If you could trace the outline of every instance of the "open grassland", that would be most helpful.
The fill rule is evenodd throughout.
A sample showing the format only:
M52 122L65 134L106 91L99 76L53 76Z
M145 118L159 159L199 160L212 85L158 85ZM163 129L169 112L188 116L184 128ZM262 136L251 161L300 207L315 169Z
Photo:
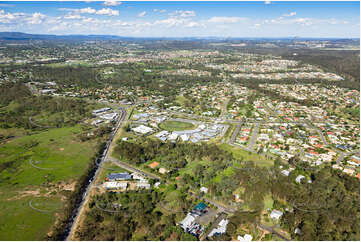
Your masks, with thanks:
M49 231L56 219L61 212L67 195L73 191L77 178L83 174L91 158L96 152L96 146L97 140L91 140L86 142L82 142L75 136L81 132L81 126L75 126L66 128L52 129L36 134L20 137L10 141L0 146L0 238L7 240L42 240Z
M226 144L223 144L219 145L219 147L225 150L232 152L235 158L243 159L245 161L253 161L256 165L261 166L269 167L273 166L274 162L274 161L265 157L264 156L249 152L250 151L246 151L240 148L234 147L230 145Z
M164 121L158 126L162 129L170 131L178 131L187 130L195 128L195 126L193 124L185 122L173 121Z

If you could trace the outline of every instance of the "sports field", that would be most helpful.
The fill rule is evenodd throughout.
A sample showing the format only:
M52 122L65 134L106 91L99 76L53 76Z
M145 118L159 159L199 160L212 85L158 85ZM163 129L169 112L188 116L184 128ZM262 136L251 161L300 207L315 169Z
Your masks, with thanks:
M174 121L170 121L168 120L163 122L158 126L162 129L170 131L179 131L193 129L197 127L191 123L186 122Z

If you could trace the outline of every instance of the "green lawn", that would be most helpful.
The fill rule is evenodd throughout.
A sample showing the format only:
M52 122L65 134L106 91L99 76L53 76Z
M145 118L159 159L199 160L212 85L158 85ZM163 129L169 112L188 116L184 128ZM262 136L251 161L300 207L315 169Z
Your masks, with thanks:
M272 198L271 194L267 194L264 199L264 209L269 209L267 208L271 209L273 208L273 204L274 202Z
M184 103L187 99L183 96L180 95L176 97L176 102L182 106L184 106Z
M162 129L170 131L179 131L193 129L196 127L192 124L187 122L171 121L164 121L158 126Z
M106 177L111 173L115 173L126 172L130 173L130 172L112 163L108 162L104 162L103 165L102 169L100 171L99 178L99 182L100 184L104 182Z
M265 158L264 156L249 152L237 147L234 147L230 145L226 144L222 144L218 146L225 150L227 150L233 153L233 155L237 158L241 158L245 161L253 161L256 165L269 167L273 166L274 162L275 161Z
M4 240L42 240L49 231L56 218L56 213L61 214L61 209L64 203L64 195L67 191L62 188L60 183L72 184L83 174L91 158L96 153L96 140L81 142L77 139L76 135L81 132L80 126L52 129L40 133L22 137L19 138L0 146L0 238Z

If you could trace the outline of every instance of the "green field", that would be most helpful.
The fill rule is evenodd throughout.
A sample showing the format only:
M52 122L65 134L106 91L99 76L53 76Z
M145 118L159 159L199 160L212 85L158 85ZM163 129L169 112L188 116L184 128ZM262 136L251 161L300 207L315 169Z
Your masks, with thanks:
M99 141L95 140L84 142L80 142L76 136L82 131L80 126L52 129L36 134L21 137L12 140L0 146L0 238L6 240L43 240L56 220L57 214L61 214L62 209L66 195L70 193L72 188L76 181L84 172L91 158L96 152L97 148L96 143Z
M130 172L114 164L109 162L105 162L102 167L101 171L100 171L98 183L99 185L103 183L104 182L106 177L111 173Z
M162 129L170 131L179 131L193 129L195 128L195 125L192 124L187 122L173 121L164 121L158 126Z
M240 148L234 147L227 144L221 144L220 147L221 148L228 151L232 152L235 158L240 158L244 160L245 161L253 161L256 165L261 166L269 167L273 166L274 162L275 161L265 158L264 156L253 153L243 150Z

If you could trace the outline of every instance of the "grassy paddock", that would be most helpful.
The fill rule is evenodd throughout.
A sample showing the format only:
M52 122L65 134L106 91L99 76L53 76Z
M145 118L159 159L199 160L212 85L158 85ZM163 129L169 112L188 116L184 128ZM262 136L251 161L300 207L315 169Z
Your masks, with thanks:
M70 194L72 187L76 181L85 171L92 157L96 152L98 140L92 140L85 142L81 142L76 136L82 131L79 125L65 128L53 129L43 132L18 138L10 141L0 146L0 238L7 240L43 240L56 220L57 214L61 214L66 194Z
M226 144L223 144L219 145L219 147L225 150L231 151L235 158L241 158L245 161L253 161L256 165L260 166L264 166L269 167L273 166L274 162L275 161L266 158L260 155L246 151L240 148L234 147L230 145Z

